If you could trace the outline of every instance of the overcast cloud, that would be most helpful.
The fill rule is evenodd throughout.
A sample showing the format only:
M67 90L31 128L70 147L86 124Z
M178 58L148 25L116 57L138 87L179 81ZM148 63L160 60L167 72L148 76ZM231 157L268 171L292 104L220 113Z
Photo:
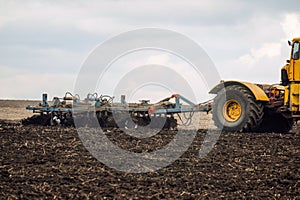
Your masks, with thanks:
M111 1L4 1L0 1L0 99L40 99L41 92L48 92L51 96L56 95L61 96L67 91L72 91L78 72L83 61L96 46L107 39L123 32L146 27L153 27L169 29L186 35L198 43L203 47L214 62L222 79L235 79L263 83L276 83L280 81L280 69L289 57L289 48L286 41L295 37L300 37L300 12L297 8L298 2L290 0L284 1L242 1L238 0L220 1L213 0L207 1L176 1L172 0L162 1L134 0ZM144 59L153 61L153 64L165 64L170 59L164 55L157 54ZM132 63L140 63L140 57L138 61L132 59ZM173 63L174 65L180 67L178 63Z

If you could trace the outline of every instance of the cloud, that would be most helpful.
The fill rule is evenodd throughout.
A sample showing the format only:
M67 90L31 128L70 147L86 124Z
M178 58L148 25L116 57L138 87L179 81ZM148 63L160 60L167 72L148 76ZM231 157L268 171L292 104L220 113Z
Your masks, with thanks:
M47 26L53 26L64 29L65 26L70 27L77 28L92 34L97 34L101 33L106 35L115 34L123 30L129 29L134 26L158 26L162 25L183 26L201 26L206 25L210 26L221 25L228 25L239 22L239 24L250 17L254 9L262 9L269 5L262 3L260 7L254 8L254 4L250 4L245 2L234 0L223 2L214 0L210 1L195 1L191 0L185 1L174 1L170 0L158 1L137 0L119 1L101 0L103 1L74 1L71 3L67 1L62 1L58 3L51 1L14 1L2 3L0 10L2 14L1 18L2 26L14 24L26 29L39 25L40 26L46 23Z
M24 70L19 70L8 66L2 65L0 65L0 76L1 80L3 78L7 78L15 75L24 73Z
M24 98L28 97L20 89L24 85L26 76L33 78L33 73L42 88L51 88L49 80L61 82L63 80L62 76L75 77L83 61L91 50L100 43L109 38L125 31L145 27L154 27L170 29L185 34L203 46L216 65L223 79L230 78L234 79L259 80L265 82L277 80L277 71L274 65L279 69L290 52L286 44L286 40L300 35L300 13L295 5L299 2L293 0L283 3L279 1L274 2L270 0L262 1L255 0L250 2L234 0L224 1L174 1L170 0L156 1L138 0L116 1L107 0L95 1L62 1L58 2L50 1L0 1L1 5L0 10L0 59L1 81L6 80L6 84L10 81L15 83L8 85L9 89L2 90L0 98L14 98L22 93ZM170 56L154 54L140 60L136 57L128 57L132 66L150 63L164 63L170 65L183 75L188 73L185 63L177 61ZM114 79L123 73L122 68L115 67L110 73L110 79ZM40 93L34 89L36 98L40 98ZM261 73L257 73L256 69L261 70ZM45 82L41 79L50 79ZM15 79L20 77L20 81Z
M284 17L283 21L280 23L285 34L287 39L291 39L300 36L300 14L298 13L287 13L289 14L285 14Z
M0 58L2 66L9 66L11 70L17 70L28 71L34 73L38 73L36 72L42 73L46 72L55 73L63 73L67 72L70 73L74 73L78 72L81 63L85 56L83 53L74 51L67 51L62 49L50 48L37 48L22 46L13 46L5 47L1 46L0 49Z
M164 53L165 54L151 55L147 58L147 59L146 63L149 64L156 64L165 65L169 64L170 60L170 56L168 54Z
M280 16L278 22L268 24L268 22L272 22L272 19L265 18L257 24L263 25L259 28L249 27L250 30L260 31L264 31L266 29L263 27L267 27L269 31L265 31L264 34L260 34L253 37L259 39L259 42L250 41L249 48L245 50L243 54L237 57L237 59L227 60L225 66L232 66L231 73L229 72L222 74L226 77L231 77L228 79L239 79L252 81L256 82L271 83L280 81L280 68L285 64L285 60L289 58L290 48L287 44L287 40L290 40L295 37L299 37L300 33L300 13L287 13L284 11ZM261 40L265 39L265 41Z
M163 80L169 84L165 86L173 89L176 85L179 89L172 92L180 93L185 91L180 90L181 86L179 80L174 80L175 77L172 76L171 72L186 81L188 85L193 89L194 95L189 97L191 99L196 98L200 102L212 98L212 96L208 94L209 89L206 82L205 75L201 74L201 70L200 72L194 69L195 68L182 59L170 53L154 50L141 50L130 54L124 57L122 57L110 66L102 77L97 85L96 90L98 92L106 94L113 94L117 86L125 77L130 76L133 85L135 80L138 77L135 71L141 67L150 66L156 67L161 66L163 71L158 73L157 72L147 71L147 76L153 77L153 79L160 77L162 81ZM143 93L139 92L143 97L146 97L152 100L155 99L159 99L163 97L171 95L169 91L166 91L163 87L154 92L149 93L149 87L145 87L147 88L143 88ZM168 71L163 68L168 67L170 73L163 73ZM164 94L165 95L159 96L158 95Z
M0 80L0 94L5 94L5 96L1 96L1 98L25 99L39 99L44 92L48 93L50 98L54 96L58 96L60 97L64 95L68 91L73 91L73 82L76 77L75 75L67 74L53 74L47 73L43 74L37 73L18 73L16 74L9 74L9 76L1 77Z
M280 55L281 51L281 43L265 43L261 45L261 47L254 49L256 48L251 48L250 53L242 56L238 59L238 63L249 66L252 66L262 59L275 57L276 56Z

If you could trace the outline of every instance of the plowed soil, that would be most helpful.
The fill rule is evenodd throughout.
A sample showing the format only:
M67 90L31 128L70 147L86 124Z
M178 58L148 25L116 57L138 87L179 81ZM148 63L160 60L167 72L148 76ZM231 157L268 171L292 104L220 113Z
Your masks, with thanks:
M300 134L295 131L287 134L273 133L222 133L217 143L210 153L205 158L199 158L199 151L205 131L198 131L197 136L188 150L176 161L167 167L151 173L134 174L117 171L106 166L94 158L84 147L75 128L69 127L48 127L33 125L24 126L17 120L0 120L0 199L88 199L92 198L97 199L200 199L211 198L264 199L268 198L275 199L295 199L300 197ZM117 130L112 130L108 133L109 139L116 138L115 143L123 148L134 151L153 145L164 144L172 139L175 131L163 131L156 137L156 141L152 140L147 143L132 142L126 135Z

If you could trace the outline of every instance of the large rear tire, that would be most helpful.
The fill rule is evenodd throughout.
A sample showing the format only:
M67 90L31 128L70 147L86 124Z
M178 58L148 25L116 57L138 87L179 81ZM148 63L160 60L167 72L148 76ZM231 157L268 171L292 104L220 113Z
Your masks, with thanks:
M245 132L256 131L259 127L262 122L263 116L264 115L262 103L257 101L253 95L249 90L244 87L237 85L231 85L219 91L213 102L213 108L212 112L213 116L213 120L216 126L220 129L225 131L236 132Z

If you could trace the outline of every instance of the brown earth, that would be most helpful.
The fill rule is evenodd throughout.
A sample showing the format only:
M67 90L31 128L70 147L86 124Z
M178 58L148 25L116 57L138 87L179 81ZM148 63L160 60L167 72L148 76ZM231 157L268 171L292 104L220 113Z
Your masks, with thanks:
M75 128L63 127L24 126L17 120L20 115L12 120L0 120L0 197L4 199L86 199L90 198L99 199L198 199L208 198L281 199L297 199L300 195L300 133L281 134L277 133L222 133L217 143L211 152L205 158L199 158L199 150L202 144L205 131L198 131L197 135L189 149L176 161L168 167L150 173L134 174L117 171L106 166L94 158L84 147ZM108 138L121 147L130 151L139 152L145 147L149 149L162 145L171 140L176 131L162 131L155 138L141 141L128 136L119 130L113 130L107 133ZM3 108L14 107L10 102L0 101L2 112Z
M27 117L32 116L32 111L26 110L25 108L30 105L39 105L37 104L41 102L40 101L28 100L0 100L0 119L19 120Z

